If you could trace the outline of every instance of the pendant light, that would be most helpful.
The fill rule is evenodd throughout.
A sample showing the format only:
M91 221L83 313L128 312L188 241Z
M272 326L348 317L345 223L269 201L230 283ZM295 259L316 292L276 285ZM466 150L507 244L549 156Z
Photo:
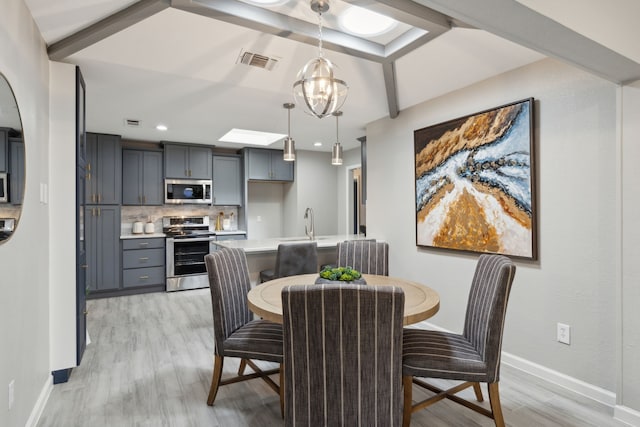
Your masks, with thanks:
M288 110L288 131L287 136L284 141L284 145L283 158L284 161L295 161L296 156L295 149L295 141L291 138L290 123L290 117L291 109L295 108L295 104L291 103L286 103L282 106Z
M338 166L343 164L342 154L343 150L341 145L339 141L338 125L338 121L339 117L343 114L342 111L336 111L332 114L336 117L336 141L332 148L332 153L331 164Z
M348 88L347 83L335 76L335 65L323 56L322 45L322 14L330 9L328 0L310 0L310 6L313 11L318 13L319 21L319 36L318 57L311 60L300 70L293 85L294 98L296 102L305 106L306 112L318 118L322 118L330 115L341 108L347 96Z

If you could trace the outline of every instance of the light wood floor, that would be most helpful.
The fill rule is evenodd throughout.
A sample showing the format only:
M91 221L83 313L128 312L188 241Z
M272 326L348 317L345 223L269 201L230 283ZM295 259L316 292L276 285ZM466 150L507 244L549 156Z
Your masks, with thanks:
M181 292L148 294L88 301L88 329L91 341L86 350L81 366L74 369L69 381L54 387L38 426L72 427L129 426L206 426L211 427L248 426L265 427L282 425L278 397L261 379L220 387L214 407L207 406L206 401L212 370L213 340L211 305L208 289ZM624 426L611 418L610 410L587 399L578 397L561 389L551 388L535 378L503 365L501 375L501 396L506 423L510 426L576 426ZM493 421L447 400L413 415L412 426L493 426ZM237 370L237 359L226 359L225 374ZM414 398L420 398L424 393L414 386Z

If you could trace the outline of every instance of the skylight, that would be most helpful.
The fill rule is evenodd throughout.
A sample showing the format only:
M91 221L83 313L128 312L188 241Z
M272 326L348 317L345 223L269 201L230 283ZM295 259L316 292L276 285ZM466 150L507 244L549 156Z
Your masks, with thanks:
M243 144L265 146L269 145L287 136L286 134L281 134L233 128L218 140L224 142Z
M375 12L356 6L352 6L339 16L339 22L342 28L346 31L353 34L366 37L370 37L383 34L391 30L397 25L397 21L393 19Z

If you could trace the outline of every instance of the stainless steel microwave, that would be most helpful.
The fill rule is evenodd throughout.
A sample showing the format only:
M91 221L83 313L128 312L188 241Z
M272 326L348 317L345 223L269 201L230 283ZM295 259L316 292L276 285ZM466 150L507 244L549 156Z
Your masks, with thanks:
M165 183L164 187L165 193L165 204L212 204L212 180L200 180L178 179L165 179Z
M1 174L0 172L0 203L6 203L9 201L8 192L8 177L7 173L2 172Z

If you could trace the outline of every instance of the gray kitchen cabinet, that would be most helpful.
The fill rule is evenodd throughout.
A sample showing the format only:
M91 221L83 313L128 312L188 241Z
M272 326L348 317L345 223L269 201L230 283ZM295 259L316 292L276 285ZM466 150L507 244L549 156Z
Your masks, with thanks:
M84 212L84 220L87 263L87 281L88 296L92 298L92 292L111 291L120 289L120 239L121 219L119 206L97 205L86 205Z
M136 239L127 239L122 241L122 285L123 289L139 287L164 287L166 275L165 266L165 238L138 238Z
M240 157L236 156L225 156L213 155L213 205L242 205L242 186Z
M9 138L9 154L10 158L9 167L9 171L11 175L9 197L10 195L10 203L16 205L22 204L22 200L25 178L25 157L24 144L21 138Z
M212 178L211 148L204 146L185 145L177 144L170 144L164 143L165 175L166 178L213 179Z
M122 191L122 205L162 205L164 201L162 187L162 158L162 152L140 150L122 149L122 180L123 184Z
M86 199L88 204L107 205L121 204L122 174L122 161L120 140L120 136L103 134L87 133L86 136L87 143L86 184Z
M9 148L8 139L9 129L5 128L0 128L0 172L7 172L8 166L8 146Z
M250 148L244 150L247 168L247 179L252 180L281 181L294 181L294 162L285 162L283 159L283 150L260 149Z

